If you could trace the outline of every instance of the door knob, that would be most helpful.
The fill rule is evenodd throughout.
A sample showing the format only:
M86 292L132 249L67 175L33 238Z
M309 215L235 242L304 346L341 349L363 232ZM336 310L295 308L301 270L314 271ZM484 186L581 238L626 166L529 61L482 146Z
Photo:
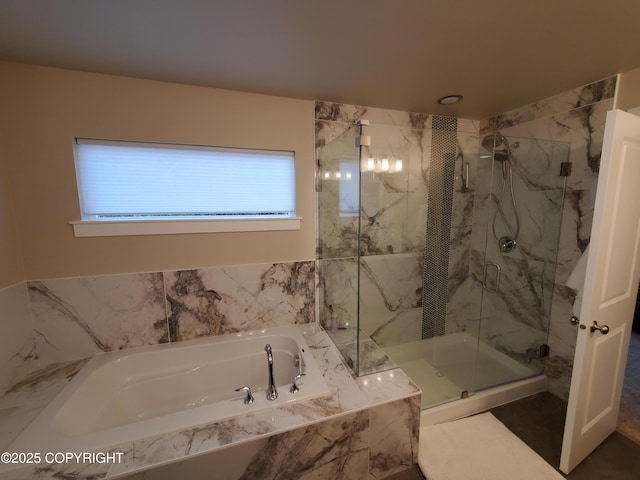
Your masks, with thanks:
M570 321L571 325L578 325L579 323L579 318L574 315L573 314L570 318Z
M606 325L601 325L603 326L598 325L597 321L594 320L590 326L590 330L592 333L598 330L599 331L604 335L607 335L609 332L609 327Z

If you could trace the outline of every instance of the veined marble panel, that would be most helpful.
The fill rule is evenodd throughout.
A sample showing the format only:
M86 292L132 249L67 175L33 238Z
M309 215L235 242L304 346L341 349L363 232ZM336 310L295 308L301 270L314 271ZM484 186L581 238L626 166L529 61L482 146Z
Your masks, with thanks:
M431 128L432 117L427 114L375 108L362 106L316 101L315 106L315 143L317 149L329 144L362 119L369 120L371 124L388 125L410 127L414 129L427 129Z
M164 298L164 289L161 273L150 273L48 280L28 282L39 363L44 364L87 358L99 352L168 342L168 330Z
M358 293L358 279L357 271L358 265L356 256L349 258L327 259L319 261L319 267L321 272L320 287L323 292L324 303L320 307L321 323L331 329L331 316L334 316L340 327L355 327L357 323Z
M504 113L481 122L481 132L488 132L502 129L523 123L531 122L537 119L576 109L606 100L614 97L617 80L618 76L612 76L562 93Z
M355 145L356 129L340 136L318 151L317 160L316 190L318 210L317 217L319 235L317 247L318 258L330 258L356 256L358 251L358 233L359 152Z
M453 228L467 226L471 226L473 222L474 194L476 190L478 181L478 137L477 132L471 133L458 132L458 153L455 164L455 173L452 212L452 219L451 223Z
M86 360L53 364L38 370L24 377L10 388L6 394L0 397L0 445L3 450L18 436L35 417L67 384L79 371L85 365Z
M507 235L514 236L518 230L516 226L519 220L519 232L517 236L517 248L513 253L522 253L532 259L555 263L558 251L558 241L560 233L563 195L562 190L552 191L537 191L517 190L516 195L516 207L515 212L509 196L506 193L499 203L493 196L488 206L490 216L488 230L488 252L497 252L500 238Z
M376 163L387 157L391 171L395 166L396 159L402 161L402 171L376 172L363 171L361 178L361 232L366 241L361 244L361 250L364 255L374 255L394 253L416 252L424 250L424 231L426 223L425 205L427 197L427 183L431 137L431 130L421 130L383 125L371 125L366 131L372 135L372 145L362 154L367 158L373 158Z
M399 254L395 255L381 255L361 258L360 287L360 327L381 347L414 341L420 338L421 322L421 305L423 258L421 254Z
M561 282L556 282L552 306L550 327L548 341L550 348L550 355L545 362L545 373L549 379L548 390L561 399L568 400L572 370L578 331L578 327L569 322L572 312L572 306L575 299L575 293Z
M207 478L214 472L215 477L227 480L280 479L320 480L329 479L366 479L369 459L369 413L365 411L350 414L306 427L244 443L233 448L213 452L185 461L170 464L125 477L130 480L166 480L178 478ZM196 434L193 438L184 439L189 443L153 442L138 446L139 452L132 452L128 462L153 462L149 456L156 457L159 464L166 458L174 456L173 449L183 450L191 448L191 443L201 446L204 436Z
M472 290L475 285L476 298L482 297L482 319L480 323L468 323L454 310L451 315L454 325L449 325L447 331L458 331L468 329L471 334L479 332L482 339L519 361L532 361L525 351L545 342L552 299L554 275L561 222L564 177L560 177L560 163L569 159L569 146L568 142L553 142L510 136L512 170L503 171L503 163L487 159L478 166L481 177L476 203L471 254L471 279L466 286ZM483 262L495 263L501 267L499 292L482 291ZM498 238L516 233L516 212L519 221L518 246L511 254L499 252ZM514 209L511 197L511 180L514 188L516 208ZM489 269L488 282L491 287L494 280L493 269ZM485 244L486 235L486 251L481 250ZM486 178L492 178L490 185Z
M601 102L557 114L550 117L540 118L530 122L504 128L501 132L509 138L530 138L543 139L536 142L543 145L547 141L560 142L569 145L569 160L572 164L572 173L567 179L567 188L577 190L588 190L595 189L602 147L606 114L614 105L613 99L608 99ZM516 158L519 150L515 150Z
M453 227L450 232L449 266L448 271L447 302L451 302L451 297L455 296L457 290L466 280L469 275L471 260L471 245L470 241L471 237L471 227Z
M362 118L368 120L372 123L401 126L407 126L415 128L431 128L431 115L422 113L409 112L403 111L330 102L315 101L315 117L316 121L324 121L353 123Z
M420 396L414 396L405 399L385 404L371 409L371 418L369 479L382 479L409 468L417 463L420 423Z
M354 146L354 139L352 134L339 137L323 147L319 153L318 190L319 258L332 258L353 256L357 254L359 245L363 255L373 255L424 250L424 233L426 218L426 181L429 166L428 155L431 138L431 130L375 124L365 127L372 140L370 147L363 147L363 158L372 160L379 167L383 159L389 159L390 171L367 171L368 165L362 165L362 174L358 185L360 154ZM398 159L402 164L401 171L394 171ZM360 223L360 242L358 242L358 219Z
M3 333L0 337L0 396L9 389L17 379L28 373L36 356L35 349L35 340L33 334L33 326L30 313L26 282L0 290L0 323L3 327Z
M469 119L457 118L457 131L460 133L468 133L473 135L477 137L478 133L480 129L480 120L475 120Z
M580 88L490 120L482 126L484 132L498 127L508 137L534 138L563 142L570 145L569 160L572 164L572 173L567 179L567 190L562 210L562 220L559 237L559 247L555 271L553 293L551 305L549 342L551 353L545 364L545 372L550 379L549 390L561 398L568 398L577 330L568 321L576 292L563 285L589 242L596 185L603 139L606 112L614 107L613 98L617 76L602 81Z
M500 313L494 316L485 316L481 319L480 340L521 363L541 372L543 368L543 361L539 356L539 347L547 342L547 331L524 324L518 318Z
M563 206L563 213L559 244L559 253L557 261L556 278L556 285L564 286L577 262L580 258L589 243L594 209L590 199L590 192L573 190L568 192ZM564 293L565 297L570 296L572 302L576 292L571 295ZM557 293L563 293L562 289Z
M247 265L169 272L164 273L171 342L205 336L259 329L284 325L314 322L315 261L287 263Z
M246 480L258 478L283 479L339 479L366 478L369 456L368 444L369 430L369 412L358 412L269 438L264 448L251 459L241 478Z
M359 375L366 375L398 368L396 364L377 343L370 339L367 334L361 331L360 334L359 344L355 342L340 344L336 345L348 365Z
M130 480L171 480L177 478L204 478L214 472L221 478L230 479L250 478L315 479L353 479L384 478L416 463L419 428L420 394L383 404L368 411L345 415L332 420L294 431L243 443L231 449L219 450L184 461L169 464L126 477ZM158 444L146 444L140 448L138 460L131 456L129 461L150 461L150 456L160 461L168 455L173 456L172 447L168 452ZM380 381L371 382L362 388L369 390L396 383L385 378ZM400 370L381 375L401 377L404 382L411 382ZM193 437L195 445L201 446L200 437ZM189 448L187 444L178 446L178 451ZM115 468L110 474L116 474Z
M514 251L509 256L505 255L499 260L491 260L501 265L500 286L498 293L485 291L482 309L483 315L505 317L514 319L521 323L545 332L547 332L552 298L554 264L534 259ZM493 285L493 277L488 276L488 284Z
M573 190L568 192L564 205L560 242L560 249L556 271L549 336L548 342L550 346L551 356L546 360L545 373L549 378L549 392L567 401L568 397L576 342L578 330L576 326L570 324L569 319L573 313L573 306L577 292L566 286L566 282L589 241L593 212L593 206L591 202L589 192Z
M470 226L463 228L452 228L450 239L450 252L447 293L447 305L445 331L446 334L461 332L467 332L472 335L476 336L479 322L482 290L481 278L478 282L478 275L474 276L474 271L482 267L473 268L477 260L474 256L478 254L477 250L472 249L472 231ZM479 261L483 260L483 254Z
M552 141L510 137L512 151L511 158L514 172L523 184L523 187L530 191L537 191L558 190L563 188L564 178L560 174L560 163L570 161L570 143L566 141ZM494 170L502 176L501 168L497 168L500 164L494 166Z
M445 329L445 334L450 334L462 332L466 332L475 337L478 336L480 325L480 317L482 293L482 286L481 281L469 274L461 285L460 283L454 293L450 294L447 306L447 313Z

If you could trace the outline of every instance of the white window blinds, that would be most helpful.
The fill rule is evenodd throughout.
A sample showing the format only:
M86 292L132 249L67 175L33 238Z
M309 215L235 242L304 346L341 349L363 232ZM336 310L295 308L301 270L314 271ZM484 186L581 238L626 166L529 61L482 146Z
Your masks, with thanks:
M77 138L76 168L83 221L106 220L186 218L250 218L295 217L295 162L293 152L149 143L119 142Z

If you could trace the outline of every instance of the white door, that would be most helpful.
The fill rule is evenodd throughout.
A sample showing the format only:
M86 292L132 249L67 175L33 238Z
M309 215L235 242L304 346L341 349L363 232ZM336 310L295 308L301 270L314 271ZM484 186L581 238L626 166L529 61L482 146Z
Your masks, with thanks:
M568 474L606 438L615 430L617 421L640 271L640 117L617 110L607 114L602 156L598 181L594 215L577 340L560 466L560 470ZM596 323L602 330L594 329Z

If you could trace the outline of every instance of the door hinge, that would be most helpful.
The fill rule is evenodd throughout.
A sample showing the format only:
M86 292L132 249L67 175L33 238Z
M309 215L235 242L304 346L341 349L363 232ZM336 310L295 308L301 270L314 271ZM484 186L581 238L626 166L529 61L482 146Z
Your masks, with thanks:
M560 176L571 176L572 164L571 162L562 162L560 166Z

